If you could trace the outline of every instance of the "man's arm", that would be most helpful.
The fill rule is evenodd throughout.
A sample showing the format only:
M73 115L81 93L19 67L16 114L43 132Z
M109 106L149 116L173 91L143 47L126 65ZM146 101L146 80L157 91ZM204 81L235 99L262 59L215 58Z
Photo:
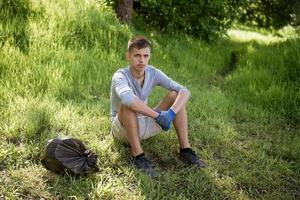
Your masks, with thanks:
M157 123L161 126L162 129L166 131L170 129L172 121L175 119L176 115L185 105L189 98L190 94L190 93L187 89L183 88L185 89L180 89L178 92L174 102L168 110L163 110L159 112L159 116L155 119Z
M175 113L178 113L184 106L187 102L190 96L190 93L188 89L174 81L170 78L164 73L160 70L156 69L155 82L155 84L159 85L171 91L177 91L177 96L171 108Z
M170 108L177 114L185 105L189 99L190 95L190 94L189 90L188 90L184 88L185 89L180 89L175 100L173 104Z
M134 111L142 114L153 118L157 118L159 114L159 113L155 111L151 108L148 106L142 101L137 97L136 96L134 100L128 107Z
M128 107L134 111L142 114L153 118L157 118L159 114L159 113L155 111L147 105L137 97L136 96L134 100ZM175 113L178 113L185 105L189 99L190 95L190 92L186 89L180 89L178 93L176 98L171 108Z
M136 112L154 118L158 117L159 114L147 105L135 95L133 91L128 84L127 80L124 74L119 72L120 73L116 73L113 77L113 86L115 90L117 95L121 100L122 104L126 106Z

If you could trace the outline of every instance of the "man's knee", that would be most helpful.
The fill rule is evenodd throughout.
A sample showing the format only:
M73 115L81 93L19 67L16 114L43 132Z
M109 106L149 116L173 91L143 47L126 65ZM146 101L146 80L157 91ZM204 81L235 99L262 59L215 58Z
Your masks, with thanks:
M134 118L136 115L136 113L131 109L127 106L122 104L119 109L118 112L118 116L121 123L125 117L125 119L127 119L133 116Z
M167 97L169 101L174 102L176 100L178 93L179 92L174 91L170 91L169 93L168 91Z
M119 107L118 113L131 112L135 112L132 110L127 106L123 104L121 104L120 109Z

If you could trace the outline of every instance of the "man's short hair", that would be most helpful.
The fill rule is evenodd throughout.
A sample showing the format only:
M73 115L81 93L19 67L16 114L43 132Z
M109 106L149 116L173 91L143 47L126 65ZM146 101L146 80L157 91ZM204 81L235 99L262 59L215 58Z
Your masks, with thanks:
M129 53L133 48L135 48L140 49L149 47L151 50L151 43L146 37L142 36L136 36L132 38L128 41L128 47L127 49Z

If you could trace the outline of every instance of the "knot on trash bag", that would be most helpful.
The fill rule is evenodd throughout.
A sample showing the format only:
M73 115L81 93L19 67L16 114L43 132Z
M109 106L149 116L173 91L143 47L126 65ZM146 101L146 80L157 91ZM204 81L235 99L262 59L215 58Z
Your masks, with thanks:
M96 155L90 150L86 150L85 149L84 154L86 157L87 162L88 166L92 167L92 166L96 165L97 159L97 155Z

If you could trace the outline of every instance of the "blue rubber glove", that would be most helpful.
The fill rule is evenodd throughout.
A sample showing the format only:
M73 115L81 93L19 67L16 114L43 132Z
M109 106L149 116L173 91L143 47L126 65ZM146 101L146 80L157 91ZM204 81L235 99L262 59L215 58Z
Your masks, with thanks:
M159 116L155 119L156 121L161 127L164 131L166 131L170 129L172 121L174 120L176 114L175 113L172 109L170 109L166 111L161 111L159 112Z

